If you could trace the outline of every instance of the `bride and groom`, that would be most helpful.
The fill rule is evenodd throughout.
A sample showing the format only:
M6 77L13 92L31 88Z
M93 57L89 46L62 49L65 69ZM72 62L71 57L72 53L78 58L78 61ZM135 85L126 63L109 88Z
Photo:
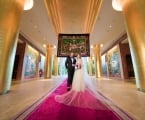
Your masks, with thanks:
M68 72L67 87L68 92L70 89L75 90L83 89L81 88L85 85L81 82L83 79L83 66L81 56L79 53L77 56L77 61L74 57L74 55L72 52L69 57L67 57L65 64L66 67Z
M72 52L69 57L67 57L65 64L68 71L67 89L69 91L61 95L56 95L55 98L56 102L63 103L63 104L73 106L87 108L96 108L95 104L96 104L95 94L96 90L96 86L95 85L87 74L85 67L85 63L84 65L82 58L80 54L78 54L76 60L74 57Z
M97 91L96 79L91 79L89 75L87 74L87 70L84 63L82 57L81 59L81 55L78 54L76 60L73 56L73 53L71 53L70 58L69 56L66 60L66 64L68 69L68 78L68 87L69 91L61 95L56 95L54 100L62 105L63 105L61 110L60 111L66 110L62 108L68 107L68 113L74 112L75 113L75 118L77 118L77 116L79 120L79 115L80 115L84 116L84 113L80 111L86 110L89 117L89 119L91 119L93 115L95 117L92 119L106 119L107 118L107 120L117 119L128 120L133 120L132 118L130 119L130 117L123 112L112 104L112 102L108 101L101 93ZM83 119L87 119L88 118L84 117ZM75 109L70 109L72 108L77 108ZM115 113L118 112L119 114ZM106 116L107 114L107 117L103 117ZM72 82L72 87L71 85ZM76 110L74 111L71 110ZM88 113L93 113L91 114ZM73 75L74 73L74 77ZM71 86L71 90L70 88ZM77 110L77 114L76 112ZM116 119L115 117L116 115Z

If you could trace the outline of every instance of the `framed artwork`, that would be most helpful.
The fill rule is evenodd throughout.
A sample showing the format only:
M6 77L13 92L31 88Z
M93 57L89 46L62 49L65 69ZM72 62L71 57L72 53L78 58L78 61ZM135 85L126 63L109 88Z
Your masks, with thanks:
M80 56L86 57L90 56L90 47L89 38L89 34L59 34L58 37L58 43L57 56L60 57L65 57L69 55L70 55L71 52L73 52L75 56L79 53L82 55Z
M116 48L115 48L110 52L109 52L107 56L108 62L109 64L108 65L109 75L112 77L121 77L120 61L120 56L119 51L117 46Z
M101 57L102 65L102 74L105 76L107 76L107 62L106 64L107 60L106 62L107 59L106 54Z
M24 73L24 78L32 78L36 77L37 71L37 66L38 52L34 49L29 46L27 48L25 59L25 64L24 62L25 66Z

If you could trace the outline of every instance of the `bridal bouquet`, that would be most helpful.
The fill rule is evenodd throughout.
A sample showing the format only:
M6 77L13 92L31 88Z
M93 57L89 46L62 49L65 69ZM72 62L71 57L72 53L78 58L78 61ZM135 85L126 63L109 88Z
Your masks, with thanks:
M81 69L81 64L78 64L78 62L75 66L76 69Z

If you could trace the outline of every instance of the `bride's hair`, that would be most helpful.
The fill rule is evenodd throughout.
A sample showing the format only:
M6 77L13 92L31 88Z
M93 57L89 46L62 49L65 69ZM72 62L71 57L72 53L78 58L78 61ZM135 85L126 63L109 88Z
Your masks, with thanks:
M78 52L77 57L79 56L79 58L81 58L81 54L79 53Z

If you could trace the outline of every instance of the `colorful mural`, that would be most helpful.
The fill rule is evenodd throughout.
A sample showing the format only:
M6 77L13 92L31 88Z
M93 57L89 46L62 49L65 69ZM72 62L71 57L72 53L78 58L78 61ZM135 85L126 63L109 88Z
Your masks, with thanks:
M107 76L107 66L106 59L106 55L104 55L101 57L102 61L102 74L105 76Z
M107 54L108 64L109 75L113 77L114 76L120 77L121 76L120 63L120 58L119 51L117 47L114 48Z
M25 61L24 66L25 66L24 73L24 78L29 78L37 76L36 75L36 71L37 73L36 68L37 70L36 66L37 67L38 53L36 50L29 46L28 45L25 57Z

